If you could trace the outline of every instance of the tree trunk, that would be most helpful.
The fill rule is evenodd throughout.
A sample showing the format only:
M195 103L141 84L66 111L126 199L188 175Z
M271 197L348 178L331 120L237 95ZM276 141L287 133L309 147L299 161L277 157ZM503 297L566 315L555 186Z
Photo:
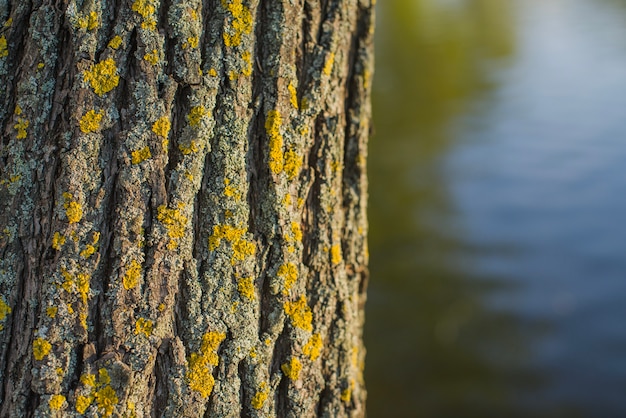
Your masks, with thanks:
M365 416L362 328L367 277L366 150L370 119L369 93L372 70L373 0L55 0L0 0L0 117L2 137L0 152L0 411L1 417L50 416L198 417L203 416Z

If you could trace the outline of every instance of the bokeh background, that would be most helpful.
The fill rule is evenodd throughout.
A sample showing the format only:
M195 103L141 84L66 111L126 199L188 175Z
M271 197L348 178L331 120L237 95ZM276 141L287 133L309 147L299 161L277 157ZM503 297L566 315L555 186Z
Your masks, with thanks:
M377 5L376 68L373 96L375 131L369 149L371 277L366 315L368 417L626 417L626 0L379 0Z

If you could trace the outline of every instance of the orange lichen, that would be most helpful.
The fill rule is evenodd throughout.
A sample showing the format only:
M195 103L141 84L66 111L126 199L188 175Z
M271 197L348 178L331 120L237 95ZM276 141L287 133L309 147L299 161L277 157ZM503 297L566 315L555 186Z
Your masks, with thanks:
M290 361L281 365L281 369L286 376L290 379L294 381L298 379L300 372L302 369L302 365L300 361L296 358L292 357Z
M283 170L284 160L282 148L283 148L283 138L280 132L280 130L282 123L282 118L280 112L276 110L270 110L267 115L265 125L266 132L269 137L269 166L272 172L278 174Z
M139 164L144 161L152 157L149 146L146 146L142 148L131 152L131 160L132 164Z
M222 0L222 6L232 14L232 22L230 26L225 28L223 35L224 44L228 47L232 47L239 46L241 43L243 34L250 34L252 30L252 16L249 8L243 5L241 0L231 0L233 1Z
M191 354L188 364L188 371L186 376L191 390L199 392L202 397L206 398L211 394L214 384L214 379L212 375L212 366L217 366L219 362L219 358L217 355L217 351L221 343L226 337L226 333L216 332L206 332L203 337L200 350Z
M298 300L294 302L288 301L284 303L284 309L285 313L289 316L294 327L302 329L306 331L312 331L312 313L307 303L307 300L303 294Z
M255 300L255 291L254 282L253 278L240 278L238 281L238 290L240 294L250 300Z
M124 288L128 290L132 289L138 285L139 279L141 275L141 264L137 262L134 258L130 263L122 280Z
M143 333L146 337L150 337L153 331L153 321L142 318L140 318L136 321L135 328L135 334L138 334Z
M33 341L32 350L33 348L33 355L36 360L40 361L50 353L52 346L46 339L38 338Z
M310 338L307 343L303 348L303 353L309 357L312 361L316 360L319 356L321 352L323 346L323 342L321 337L319 333L314 333Z
M84 77L85 81L89 82L95 93L100 96L114 89L119 84L119 77L117 74L117 68L115 60L112 58L107 58L105 60L91 66L89 70L84 70Z

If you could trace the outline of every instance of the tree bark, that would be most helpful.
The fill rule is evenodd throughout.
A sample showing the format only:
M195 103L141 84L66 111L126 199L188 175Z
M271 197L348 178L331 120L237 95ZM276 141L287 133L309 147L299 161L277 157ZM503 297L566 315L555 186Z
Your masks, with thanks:
M362 327L367 278L366 151L371 111L369 99L372 70L373 0L123 0L0 0L0 117L2 137L0 159L0 417L50 416L199 417L252 416L365 416Z

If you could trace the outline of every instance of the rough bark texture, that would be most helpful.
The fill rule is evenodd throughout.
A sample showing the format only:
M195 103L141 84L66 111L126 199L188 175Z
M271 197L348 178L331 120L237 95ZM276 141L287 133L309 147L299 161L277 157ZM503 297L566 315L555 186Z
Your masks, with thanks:
M364 416L362 323L367 278L366 153L370 113L369 95L372 66L373 0L0 0L0 265L0 417L48 416L209 417L236 416Z

